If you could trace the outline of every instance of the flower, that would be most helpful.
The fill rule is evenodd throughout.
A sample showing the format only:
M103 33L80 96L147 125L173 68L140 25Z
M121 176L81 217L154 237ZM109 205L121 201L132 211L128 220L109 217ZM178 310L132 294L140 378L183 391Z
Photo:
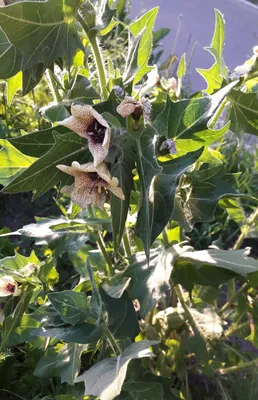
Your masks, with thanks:
M5 297L10 295L17 296L20 294L20 291L19 291L17 282L10 276L4 276L0 278L0 297Z
M104 118L90 105L72 104L71 109L71 116L58 123L70 129L75 132L82 137L89 139L89 149L93 156L94 162L94 166L97 167L100 163L104 161L108 153L109 149L111 134L111 130L108 124Z
M121 115L124 119L132 115L135 120L138 121L143 113L143 106L141 102L133 98L134 97L125 96L124 100L118 105L116 109L117 113Z
M107 168L107 165L103 162L96 167L95 167L94 163L89 163L80 165L78 162L74 161L71 166L61 165L57 165L57 168L75 178L75 182L70 186L66 185L61 190L62 193L70 193L71 199L81 207L84 208L91 204L98 206L99 208L103 208L106 198L107 190L111 192L116 196L123 200L124 200L124 195L121 189L118 185L119 183L116 177L112 178L110 173Z

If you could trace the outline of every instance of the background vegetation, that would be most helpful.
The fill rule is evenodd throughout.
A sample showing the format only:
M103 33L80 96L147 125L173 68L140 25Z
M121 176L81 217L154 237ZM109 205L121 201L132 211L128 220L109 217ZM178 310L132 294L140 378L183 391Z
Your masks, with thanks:
M251 60L230 72L223 61L224 19L216 9L214 33L209 50L212 56L210 70L197 69L204 79L204 91L197 93L189 93L187 73L190 61L183 55L173 54L163 61L161 41L170 29L153 30L158 8L152 9L134 21L130 20L128 1L110 1L48 0L44 2L9 1L0 7L0 81L1 92L0 119L0 182L2 186L0 224L0 325L1 329L0 364L0 399L7 400L151 399L209 399L256 400L258 394L257 353L258 307L257 298L258 276L257 248L258 220L257 198L258 176L257 146L258 118L257 79L258 75L256 47ZM113 177L117 177L126 200L109 194L103 210L93 205L82 208L59 190L74 181L55 167L60 164L70 165L74 160L82 164L94 161L86 139L58 123L70 116L73 103L92 105L111 127L111 143L105 161ZM92 192L84 189L85 199ZM121 102L127 109L121 113Z

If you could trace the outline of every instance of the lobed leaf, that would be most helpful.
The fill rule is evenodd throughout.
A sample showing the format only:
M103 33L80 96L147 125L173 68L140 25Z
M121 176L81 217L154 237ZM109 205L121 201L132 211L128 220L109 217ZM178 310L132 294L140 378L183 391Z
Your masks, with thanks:
M67 382L70 385L74 386L74 380L79 373L81 364L80 357L85 348L85 345L70 343L64 345L58 354L53 348L49 349L46 353L40 360L37 364L34 371L34 375L41 378L50 378L56 376L61 377L61 383Z
M115 338L120 339L127 338L129 337L132 341L140 333L139 326L136 313L133 305L131 300L130 300L126 291L125 290L120 298L115 298L110 296L106 293L102 287L100 287L100 293L108 314L108 327L111 332Z
M45 68L60 57L65 56L70 65L75 51L82 46L78 36L76 28L73 22L76 11L80 4L80 0L73 1L71 0L50 0L46 1L27 1L15 3L7 7L0 7L0 25L10 42L23 56L22 71L36 64L43 63Z
M128 365L131 360L146 357L151 357L152 353L149 349L149 347L160 342L144 340L139 342L134 343L125 350L122 354L117 357L102 360L96 364L77 378L75 379L75 383L80 382L84 382L85 386L85 395L91 395L99 397L102 400L112 400L120 394L124 380L125 379Z
M215 60L215 62L210 69L203 69L197 68L197 72L206 80L207 85L206 92L210 94L221 87L224 78L226 78L228 74L228 70L224 62L223 57L223 53L225 37L225 24L223 16L219 10L215 9L215 15L216 19L214 32L211 45L205 49L211 53Z
M54 292L48 293L48 297L55 310L59 313L62 319L66 322L72 325L76 325L78 323L82 322L86 319L87 315L88 303L86 294L82 292L78 293L71 290L64 290L60 292Z
M56 168L57 164L69 164L76 159L79 162L84 163L88 161L90 157L90 154L84 146L86 142L74 133L69 133L65 135L61 135L55 132L54 135L55 144L48 152L25 171L11 182L4 190L7 193L18 193L24 191L29 191L34 190L35 192L34 199L38 197L50 189L60 181L62 186L68 183L71 178Z

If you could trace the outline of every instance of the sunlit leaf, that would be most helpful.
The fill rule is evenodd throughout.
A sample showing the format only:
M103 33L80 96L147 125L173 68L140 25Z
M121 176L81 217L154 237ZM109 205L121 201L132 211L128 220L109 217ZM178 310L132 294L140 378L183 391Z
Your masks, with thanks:
M120 393L126 374L128 365L131 360L144 357L151 357L152 353L149 349L149 347L158 343L159 342L145 340L134 343L130 346L120 355L118 357L108 358L101 361L96 364L76 379L75 382L85 382L85 395L91 395L99 397L103 400L113 400Z
M80 3L79 0L74 1L68 0L49 0L42 2L43 1L23 2L15 3L7 7L0 7L0 25L11 43L22 53L23 57L22 69L24 70L33 65L40 63L44 63L45 67L62 56L66 57L70 64L73 54L81 45L75 26L73 22L75 13Z
M165 107L155 120L155 127L160 135L168 138L185 139L191 139L191 135L196 132L206 130L208 126L209 121L221 103L224 99L238 82L234 81L211 96L201 97L181 100L174 103L168 96Z
M131 263L123 275L132 278L129 287L129 294L132 299L138 299L140 306L140 313L142 317L145 317L150 310L155 306L162 296L170 287L169 281L174 262L178 255L185 250L176 245L165 250L156 249L151 251L149 265L147 262L145 254L141 252L134 255L132 259Z
M56 168L56 165L64 163L70 165L76 158L78 162L84 163L88 161L90 156L86 148L84 148L85 142L84 140L74 133L69 133L65 135L61 135L57 133L54 133L55 143L53 147L42 157L38 160L30 167L15 179L5 188L5 192L10 193L15 193L23 191L29 191L34 190L35 194L34 198L36 198L50 189L59 182L63 185L67 184L70 177Z
M132 34L136 37L144 30L140 42L138 50L137 61L138 70L134 78L134 84L137 84L147 72L149 72L151 68L147 66L151 51L152 47L152 32L155 21L158 11L158 7L156 7L146 13L141 17L137 20L133 22L129 25L129 29Z
M29 133L28 134L12 138L11 137L8 141L21 152L27 155L34 157L41 157L46 153L54 146L55 142L54 135L53 137L53 132L57 132L60 134L68 133L70 131L65 127L61 126L57 126L46 129Z
M16 93L22 86L22 72L20 71L15 75L7 80L7 102L8 106L10 106L14 97Z
M101 338L102 332L100 328L95 326L96 325L85 323L81 323L83 324L78 324L74 326L66 327L52 327L54 328L46 327L38 328L32 332L32 335L35 336L49 337L68 342L80 344L86 344L96 342Z
M9 141L5 140L0 140L0 144L2 147L0 151L0 184L4 186L11 182L14 178L18 176L22 173L30 166L36 161L36 158L26 155L21 152L12 145Z
M211 46L204 48L211 53L215 60L215 62L210 69L203 69L197 68L197 70L200 74L206 80L207 86L206 92L212 94L216 89L220 89L223 79L227 77L228 71L223 59L223 53L225 34L225 24L223 16L219 10L215 9L216 22L213 36Z
M58 353L53 349L49 349L46 353L40 360L36 366L34 373L35 376L42 378L47 378L55 376L61 377L61 383L67 382L70 385L74 385L74 380L77 376L80 370L81 362L80 360L81 354L85 348L85 345L69 343L64 345Z
M56 310L61 316L64 321L70 324L74 325L80 322L82 322L86 319L87 313L88 303L86 294L82 292L78 293L71 290L64 290L60 292L56 292L48 293L48 297L51 303Z

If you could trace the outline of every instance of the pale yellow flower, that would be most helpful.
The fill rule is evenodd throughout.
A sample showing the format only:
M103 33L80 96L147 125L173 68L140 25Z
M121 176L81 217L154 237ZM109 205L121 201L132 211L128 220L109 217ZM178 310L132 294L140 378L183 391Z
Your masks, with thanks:
M0 278L0 297L6 297L11 295L15 296L18 296L20 293L17 282L10 276L4 276Z
M107 191L109 191L116 196L123 200L124 200L124 195L121 189L118 185L119 183L116 177L112 178L106 164L103 162L96 167L95 168L94 163L89 163L80 165L78 162L74 161L71 166L61 165L57 165L57 168L66 173L74 177L75 179L74 183L70 186L64 186L61 190L62 193L69 193L73 201L83 208L86 208L89 204L95 205L102 209L107 198Z
M136 100L132 97L126 96L122 102L117 106L116 110L118 114L120 114L123 118L127 118L131 114L135 120L139 120L141 115L143 114L143 106L141 102Z
M108 124L104 118L92 107L90 105L72 104L71 109L71 116L58 123L70 129L75 132L82 137L89 139L89 149L93 156L94 162L94 166L96 167L102 162L103 162L107 155L109 150L111 134L111 130Z

